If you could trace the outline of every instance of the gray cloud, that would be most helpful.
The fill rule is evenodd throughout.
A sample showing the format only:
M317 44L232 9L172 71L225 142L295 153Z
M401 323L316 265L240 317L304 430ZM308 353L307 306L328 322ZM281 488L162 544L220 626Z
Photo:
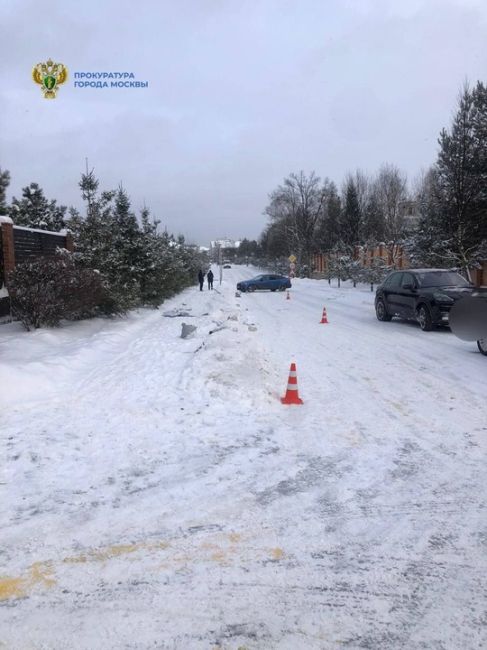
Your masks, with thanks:
M42 184L48 196L78 207L81 202L77 185L86 156L95 168L103 188L113 188L122 180L137 209L145 201L169 229L201 243L218 236L258 236L265 222L262 213L269 193L291 170L313 170L340 183L347 170L360 167L373 172L384 160L397 164L412 176L435 159L438 131L449 122L463 80L485 78L487 5L474 1L342 1L320 2L195 0L182 2L85 2L31 2L12 0L2 2L1 108L0 164L12 172L11 194L19 195L23 186L34 180ZM70 81L54 101L45 101L29 77L33 64L50 57L67 64L71 71L131 71L150 84L146 90L75 89Z

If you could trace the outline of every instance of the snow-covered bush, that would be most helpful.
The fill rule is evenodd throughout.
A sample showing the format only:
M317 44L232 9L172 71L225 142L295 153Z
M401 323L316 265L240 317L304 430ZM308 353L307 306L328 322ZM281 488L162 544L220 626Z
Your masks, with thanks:
M364 267L362 277L362 281L370 284L371 291L374 291L374 286L380 284L392 269L381 257L376 257L372 259L370 266Z
M75 261L72 255L63 251L62 255L63 269L63 276L60 282L65 312L63 317L70 320L79 320L96 316L101 314L106 315L120 315L125 312L111 296L104 278L97 271L81 268Z
M44 326L57 326L62 319L77 319L91 317L100 313L110 312L111 302L100 274L90 270L79 268L69 253L62 252L54 257L44 257L20 264L8 275L8 286L11 302L12 315L20 321L27 330Z

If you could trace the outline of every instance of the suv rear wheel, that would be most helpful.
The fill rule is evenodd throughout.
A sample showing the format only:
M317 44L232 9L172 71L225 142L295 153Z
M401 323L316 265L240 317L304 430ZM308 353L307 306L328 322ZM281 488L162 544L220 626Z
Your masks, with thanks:
M423 304L419 306L417 313L417 318L421 328L424 331L432 331L435 327L432 320L431 314L429 308Z
M477 345L479 350L483 355L487 356L487 338L482 338L484 339L480 339L477 341Z
M376 304L376 315L378 320L383 322L387 322L392 320L392 316L388 314L384 301L381 299L379 299Z

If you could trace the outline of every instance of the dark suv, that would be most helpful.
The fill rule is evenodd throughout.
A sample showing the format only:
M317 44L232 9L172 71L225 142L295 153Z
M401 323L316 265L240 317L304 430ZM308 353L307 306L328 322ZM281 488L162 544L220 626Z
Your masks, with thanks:
M376 290L375 307L378 320L383 321L390 321L394 316L418 321L423 331L430 331L438 325L448 325L448 315L452 305L461 298L472 293L474 289L473 285L456 272L442 269L407 269L409 270L392 272Z

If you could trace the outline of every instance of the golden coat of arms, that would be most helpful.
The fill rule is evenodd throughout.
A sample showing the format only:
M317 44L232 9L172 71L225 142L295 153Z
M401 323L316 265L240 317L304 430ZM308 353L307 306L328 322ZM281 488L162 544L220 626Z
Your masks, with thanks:
M68 77L68 70L62 63L55 63L50 59L45 63L39 63L33 68L32 75L34 82L40 85L45 98L50 99L55 98L60 85L64 83Z

